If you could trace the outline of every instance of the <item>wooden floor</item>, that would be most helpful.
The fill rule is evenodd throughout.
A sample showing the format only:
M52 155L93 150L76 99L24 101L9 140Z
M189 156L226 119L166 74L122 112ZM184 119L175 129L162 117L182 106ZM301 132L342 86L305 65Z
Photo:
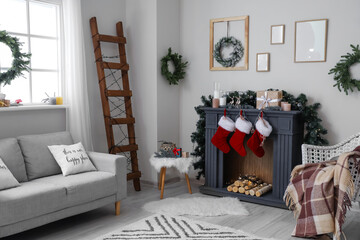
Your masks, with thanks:
M160 193L156 186L151 186L142 184L142 192L135 192L129 182L128 199L121 201L121 213L118 217L114 215L114 204L79 215L65 219L31 230L3 239L6 240L89 240L101 236L118 228L129 224L148 216L152 215L141 208L145 203L150 201L159 200ZM228 216L214 217L196 217L186 216L193 219L197 219L211 223L230 227L252 233L261 237L267 237L280 240L297 239L290 236L295 224L292 213L287 210L270 207L249 203L244 203L251 214L250 216ZM360 211L349 211L346 222L344 226L344 231L348 240L360 240ZM171 197L187 193L187 186L185 181L165 184L164 198ZM199 184L192 182L193 193L198 192Z

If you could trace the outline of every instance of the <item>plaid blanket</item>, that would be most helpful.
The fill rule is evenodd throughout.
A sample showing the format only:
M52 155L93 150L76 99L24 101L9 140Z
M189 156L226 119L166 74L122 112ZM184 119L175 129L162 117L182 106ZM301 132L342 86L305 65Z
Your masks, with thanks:
M292 235L298 237L314 237L321 234L334 233L334 239L340 239L341 227L344 222L347 209L351 207L351 202L354 192L354 186L348 166L348 159L352 157L360 157L360 151L354 151L340 155L337 161L328 161L320 163L315 163L299 165L294 168L291 174L290 182L285 192L284 200L289 209L293 211L297 222Z

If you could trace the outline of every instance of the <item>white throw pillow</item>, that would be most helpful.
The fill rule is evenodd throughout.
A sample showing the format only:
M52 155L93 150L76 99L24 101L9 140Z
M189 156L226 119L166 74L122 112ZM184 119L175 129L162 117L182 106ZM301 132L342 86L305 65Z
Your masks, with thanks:
M19 182L16 179L4 163L2 159L0 157L0 190L3 190L20 186Z
M60 167L64 176L71 175L83 172L94 171L98 170L94 166L87 154L81 142L71 145L53 145L48 147L53 156Z

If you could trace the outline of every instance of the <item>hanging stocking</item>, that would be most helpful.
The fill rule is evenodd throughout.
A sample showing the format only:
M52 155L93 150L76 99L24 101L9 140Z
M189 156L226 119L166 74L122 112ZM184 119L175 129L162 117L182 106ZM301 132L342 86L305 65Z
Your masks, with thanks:
M227 153L230 151L230 147L227 142L227 138L231 131L232 132L233 132L235 127L235 122L234 124L233 120L228 117L226 117L226 110L224 110L224 116L222 116L218 123L219 126L216 132L212 138L211 141L218 149L225 153Z
M247 143L248 147L253 151L256 156L260 158L264 156L265 152L262 146L267 136L268 137L272 131L272 127L269 123L269 122L264 119L263 118L263 114L261 111L261 116L257 121L255 125L256 129L254 133Z
M240 116L236 121L235 124L236 129L234 134L233 135L230 140L230 144L233 148L235 150L243 157L246 156L246 151L243 144L246 134L249 134L252 128L252 123L244 118L242 115L242 111L241 109Z

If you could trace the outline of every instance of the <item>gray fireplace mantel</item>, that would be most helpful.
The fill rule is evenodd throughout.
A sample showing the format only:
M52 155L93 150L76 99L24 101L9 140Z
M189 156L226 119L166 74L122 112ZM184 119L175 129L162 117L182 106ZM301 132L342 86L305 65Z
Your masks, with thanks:
M223 152L219 150L211 143L211 139L215 133L218 127L218 122L224 112L224 108L203 108L206 114L205 172L205 185L200 187L200 192L211 195L220 196L229 196L236 197L242 200L266 205L285 208L282 198L289 181L291 172L294 166L301 164L301 144L303 143L304 125L300 111L264 111L264 117L272 126L273 130L269 138L273 140L273 190L263 196L259 197L252 196L238 193L228 192L224 181L224 156ZM254 123L259 115L260 111L255 109L243 109L248 120ZM239 109L227 109L227 116L235 121L239 114Z

